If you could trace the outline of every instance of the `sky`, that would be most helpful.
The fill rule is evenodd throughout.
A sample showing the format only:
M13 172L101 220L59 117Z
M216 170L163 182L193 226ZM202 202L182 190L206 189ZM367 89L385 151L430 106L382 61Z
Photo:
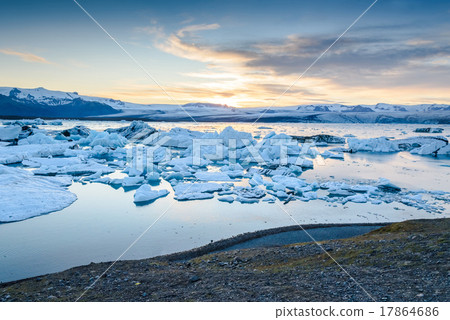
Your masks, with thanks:
M219 103L237 107L280 106L326 103L357 104L396 103L401 104L450 103L450 1L426 0L379 0L350 28L357 19L375 0L331 0L215 1L166 1L136 0L120 1L78 0L79 4L128 52L129 56L72 0L47 1L14 0L2 2L0 13L0 86L31 88L39 87L146 104L167 104L197 102ZM337 40L348 27L347 32Z

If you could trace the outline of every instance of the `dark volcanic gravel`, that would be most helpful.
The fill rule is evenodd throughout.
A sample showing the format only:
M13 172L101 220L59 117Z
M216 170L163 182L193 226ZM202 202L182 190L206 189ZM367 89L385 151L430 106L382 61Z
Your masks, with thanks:
M111 263L92 264L45 276L0 285L0 301L74 301L95 282L94 286L81 297L80 301L372 301L372 297L377 301L449 301L450 297L450 245L450 219L408 221L390 225L362 236L347 239L321 242L323 247L367 292L363 291L316 243L305 243L279 247L236 250L209 254L183 261L172 261L167 256L136 261L118 261L101 279L97 279Z

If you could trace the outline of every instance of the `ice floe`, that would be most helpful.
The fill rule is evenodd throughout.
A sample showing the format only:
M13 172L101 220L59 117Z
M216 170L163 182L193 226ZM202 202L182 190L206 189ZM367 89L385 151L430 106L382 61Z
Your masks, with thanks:
M92 130L87 137L79 140L79 145L99 146L113 148L124 147L128 142L126 138L116 133L109 133L105 131L101 132Z
M20 128L22 127L14 126L9 126L5 127L0 127L0 141L13 141L19 138L19 135L22 129Z
M169 191L165 189L157 190L152 190L150 185L146 184L141 185L136 191L134 195L134 201L135 203L142 202L146 202L153 201L159 198L167 196L169 193Z
M423 155L436 155L440 149L445 147L448 145L448 141L445 137L441 137L416 137L401 139L390 139L386 137L373 138L365 139L349 138L347 142L350 152L364 151L385 153L390 152L409 151L412 153Z
M70 205L77 199L76 195L67 190L67 186L71 184L71 177L67 176L63 177L39 177L26 170L0 165L0 222L7 222L18 221L55 211L58 211Z
M148 124L142 121L132 121L130 125L129 126L116 129L107 129L106 132L113 133L117 133L123 136L127 139L130 140L130 139L137 140L143 140L147 138L151 135L156 132L156 130L148 125Z

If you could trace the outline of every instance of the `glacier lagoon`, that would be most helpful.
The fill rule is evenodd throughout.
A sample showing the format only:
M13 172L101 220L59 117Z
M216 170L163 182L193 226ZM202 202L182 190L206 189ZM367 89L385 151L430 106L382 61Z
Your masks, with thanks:
M401 199L393 198L388 201L358 203L351 201L324 201L330 189L320 188L316 191L318 199L293 199L284 205L284 199L271 195L276 203L261 201L257 203L223 202L217 200L218 194L211 199L190 201L174 201L174 192L171 184L164 179L152 189L165 189L169 191L168 195L152 203L141 205L133 203L136 187L124 188L101 183L93 183L76 179L67 190L76 195L77 200L63 209L20 221L0 224L0 281L9 281L63 270L75 266L96 262L114 260L149 226L163 213L168 211L121 259L136 259L150 257L189 249L245 232L295 224L284 209L302 224L327 223L379 223L419 218L449 217L450 159L447 155L435 157L415 154L408 151L393 152L375 152L337 153L339 157L323 157L323 163L312 157L314 168L305 170L298 176L308 182L317 181L321 184L329 182L344 183L350 186L375 186L379 178L388 178L392 184L406 190ZM203 132L222 131L229 125L238 131L250 133L258 141L272 131L298 136L308 136L323 134L349 138L365 139L385 136L394 139L403 139L419 136L435 136L439 134L413 132L424 125L400 124L300 124L284 123L257 125L238 123L154 123L148 124L157 130L166 132L177 127ZM61 125L49 125L37 126L51 132L56 132L82 125L96 131L127 126L129 122L109 121L72 121L61 121ZM320 154L341 145L318 143L316 147ZM120 167L106 174L116 179L125 176ZM446 137L450 131L450 125L428 125L444 129L439 135ZM243 177L235 184L245 186L252 177ZM433 204L432 208L419 207L414 204ZM13 165L21 169L21 163ZM30 165L26 170L35 170Z

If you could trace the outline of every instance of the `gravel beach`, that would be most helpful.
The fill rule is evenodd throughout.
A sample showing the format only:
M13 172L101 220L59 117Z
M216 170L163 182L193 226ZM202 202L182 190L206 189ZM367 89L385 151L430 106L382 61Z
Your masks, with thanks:
M101 263L78 267L62 272L4 284L0 284L0 301L75 301L82 295L79 301L374 301L449 301L450 239L450 218L429 220L413 220L389 225L360 236L345 239L320 242L321 247L314 243L300 243L276 247L243 249L205 254L197 257L178 260L173 255L135 261L119 261L99 279L111 263ZM330 257L331 255L346 271L345 273Z

